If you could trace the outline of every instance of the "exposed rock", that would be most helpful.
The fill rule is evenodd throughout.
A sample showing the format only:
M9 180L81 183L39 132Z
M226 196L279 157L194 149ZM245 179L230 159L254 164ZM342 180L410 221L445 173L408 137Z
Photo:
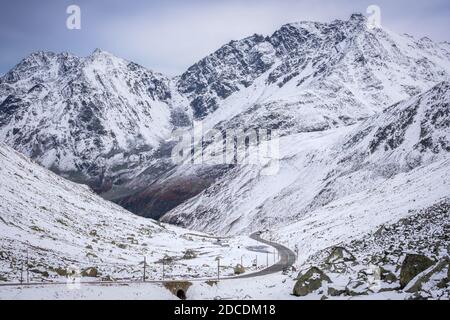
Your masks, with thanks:
M245 269L241 264L237 264L234 269L234 274L239 275L245 273Z
M82 271L81 275L84 277L97 277L99 274L98 270L94 267L90 267Z
M197 255L194 250L188 249L184 252L183 259L187 260L190 259L194 259L198 256Z
M43 270L36 269L32 269L28 271L30 271L30 272L42 275L43 277L47 278L49 277L49 273L47 271Z
M205 283L211 287L216 286L217 286L218 282L219 281L213 280L209 280L205 282Z
M389 283L393 283L397 281L398 281L398 279L396 275L390 271L385 269L386 268L380 267L380 274L381 280Z
M331 283L331 280L323 271L316 267L312 267L303 275L299 275L298 279L296 283L293 291L293 295L298 296L305 296L317 290L322 287L323 282Z
M408 254L405 258L401 268L400 277L400 285L403 289L413 278L433 265L433 261L427 257L422 255L414 254Z
M431 278L438 273L443 271L445 268L449 268L446 270L450 270L449 266L450 262L447 257L446 259L442 260L430 271L426 273L421 276L410 286L408 286L406 291L409 293L415 293L421 290L424 284L430 281ZM448 277L446 279L448 284ZM447 271L447 277L448 275L448 271Z
M55 268L54 271L60 276L64 276L64 277L68 275L67 270L65 268L57 267L59 268Z
M352 262L356 260L352 253L351 253L346 249L342 247L337 247L333 248L330 254L325 261L325 263L330 264L335 264L345 262Z
M345 290L346 294L347 295L351 296L368 295L369 291L369 285L367 281L355 280L351 280L347 285Z
M335 297L338 296L344 295L346 293L346 289L345 288L341 289L338 289L333 287L329 287L328 290L328 295L331 296Z
M348 267L346 263L353 262L357 259L348 250L342 247L334 247L328 257L325 260L326 267L325 265L326 270L329 270L333 272L342 273L346 272Z

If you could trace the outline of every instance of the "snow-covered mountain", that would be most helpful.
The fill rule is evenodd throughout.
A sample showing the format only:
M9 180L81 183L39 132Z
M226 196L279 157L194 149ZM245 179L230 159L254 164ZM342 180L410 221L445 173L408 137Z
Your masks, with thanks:
M260 175L262 169L255 166L237 166L199 195L179 206L163 217L164 221L199 230L227 234L237 234L267 228L283 227L295 222L313 220L324 226L342 223L341 215L353 216L353 223L365 222L358 226L360 231L396 217L395 211L406 215L409 210L430 206L449 195L450 157L450 84L444 81L424 93L392 106L358 125L314 133L302 133L283 137L280 142L280 172L273 176ZM355 233L347 231L346 235Z
M193 120L202 121L204 129L275 129L303 151L307 139L347 133L345 128L380 113L389 106L428 90L438 83L450 79L450 44L436 43L427 38L418 40L408 35L399 35L385 29L369 28L363 15L353 14L348 21L337 20L329 23L303 22L286 24L269 36L257 35L231 42L192 66L184 74L171 79L99 50L84 59L67 54L39 53L33 54L0 79L0 140L61 175L78 182L86 183L107 198L140 215L157 218L219 181L234 166L176 166L170 159L174 141L170 139L173 129L190 126Z
M92 192L88 187L68 181L49 171L3 144L0 145L0 282L18 282L21 278L25 280L27 271L31 282L50 281L64 281L71 271L80 272L82 276L107 280L115 279L140 280L143 275L143 260L145 255L147 263L147 278L161 280L163 275L161 258L167 258L165 269L166 279L210 277L216 275L216 264L214 259L220 255L223 262L223 275L234 275L234 267L244 255L256 256L254 252L248 251L244 246L255 246L257 242L246 237L227 240L218 243L216 239L193 234L187 230L159 223L153 220L139 217L110 202L104 200ZM261 253L260 259L264 258L266 253ZM208 263L212 268L203 266Z
M291 297L291 280L317 276L317 268L307 271L307 266L317 265L329 274L334 287L310 290L313 294L353 296L373 291L357 291L367 276L366 269L374 263L390 278L382 287L404 298L410 298L399 285L406 251L431 257L437 264L417 281L408 280L408 286L421 282L431 288L429 297L448 297L448 222L450 191L450 44L396 34L386 29L368 27L364 16L354 13L347 22L338 20L329 23L301 22L284 25L270 36L256 35L227 44L172 79L98 49L85 59L65 53L38 52L30 55L0 79L0 281L18 281L26 268L34 281L62 280L75 267L83 276L133 280L142 278L143 256L147 258L149 279L161 279L162 259L171 261L165 272L173 278L208 277L216 274L216 257L221 256L221 272L231 276L237 263L247 254L247 270L256 270L253 261L268 261L268 252L245 235L256 231L300 253L297 264L302 276L288 270L273 277L274 283L249 279L232 290L235 298L247 299L257 283L261 297L275 297L272 290L280 290L277 298ZM278 151L264 164L245 164L234 160L228 163L214 162L222 156L223 141L205 137L178 163L172 162L172 151L179 141L173 130L188 129L201 122L205 134L210 128L221 134L241 133L231 144L247 148L240 130L263 129L279 132ZM204 297L205 290L215 298L225 286L205 284L195 294ZM332 269L338 265L328 263L334 252L343 256L345 273ZM233 236L219 241L199 232ZM267 176L267 168L274 163L280 170ZM162 219L162 223L134 215L122 208L148 218ZM256 138L256 144L263 145L268 142Z
M85 58L80 58L66 53L58 54L47 52L33 53L0 79L0 139L17 150L36 160L42 165L74 180L86 183L99 190L106 189L125 172L142 162L142 158L150 157L155 148L170 135L175 123L189 120L183 110L171 106L172 95L168 78L148 70L134 63L129 62L97 49L93 54Z
M282 136L302 132L323 131L353 124L379 112L390 105L424 91L441 81L449 78L450 64L450 46L446 43L434 43L426 38L417 40L407 35L399 35L384 29L369 29L363 16L355 14L347 21L335 21L329 24L306 22L285 25L269 37L258 35L229 43L191 67L180 77L175 80L179 93L188 100L195 120L202 120L203 129L215 128L223 131L231 129L277 129ZM155 179L141 177L129 183L134 186L136 180L153 181L149 187L142 185L120 201L122 205L140 214L157 217L208 187L224 174L228 166L200 166L171 168Z
M398 35L386 29L368 27L364 15L355 14L347 21L334 21L330 23L302 22L285 25L268 37L257 35L238 41L231 42L190 68L178 81L179 91L188 97L195 117L204 120L208 128L216 125L221 128L276 128L286 133L291 133L323 130L353 123L381 111L392 104L424 91L441 81L449 79L450 65L450 46L446 43L435 43L426 38L417 40L407 35Z

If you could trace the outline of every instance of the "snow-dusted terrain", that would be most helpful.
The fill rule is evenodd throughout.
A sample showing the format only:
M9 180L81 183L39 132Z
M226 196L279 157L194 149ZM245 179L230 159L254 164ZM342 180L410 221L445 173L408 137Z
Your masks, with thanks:
M220 130L259 129L276 129L281 136L290 136L280 142L287 148L298 140L294 135L298 133L331 132L335 129L342 128L360 122L383 111L387 107L428 90L438 83L449 79L450 69L450 51L447 43L435 43L426 38L418 40L408 35L399 35L385 29L369 29L363 16L355 14L347 21L336 21L329 23L304 22L285 25L269 37L257 35L241 40L231 42L193 66L177 80L178 90L189 100L195 120L201 119L204 130L212 128ZM165 199L174 193L187 194L183 201L204 189L216 180L223 181L224 168L205 164L191 169L172 170L152 181L151 187L136 192L123 203L127 207L133 207L133 203L144 204L132 210L142 215L153 210L163 213L158 204L158 199ZM195 191L191 193L176 185L186 185L187 180ZM302 143L286 153L297 151ZM305 135L305 140L309 140L309 135ZM239 213L246 210L245 205ZM288 178L296 177L295 173ZM227 214L234 215L232 210Z
M146 159L151 157L160 143L169 137L174 125L181 125L190 118L181 108L172 106L172 96L169 79L162 75L148 70L134 63L118 58L107 52L97 49L89 57L81 58L65 53L37 52L24 59L14 68L0 79L0 138L4 142L48 168L73 180L89 184L100 191L109 189L112 183L128 173Z
M0 79L0 139L53 171L74 181L90 185L95 191L140 215L157 218L208 187L229 168L207 166L190 170L175 170L170 158L172 130L188 126L195 120L201 120L205 129L276 129L283 135L330 130L354 124L382 111L386 107L427 90L438 83L450 79L450 51L448 43L436 43L427 38L418 39L379 28L369 29L364 15L354 14L346 21L337 20L329 23L301 22L284 25L270 36L256 35L229 43L192 66L181 75L172 79L100 50L83 59L66 53L60 54L39 52L31 55Z
M408 299L413 298L448 299L450 274L448 226L450 193L450 44L398 34L383 28L368 28L365 17L355 13L349 20L326 23L302 22L284 25L269 36L256 35L227 44L189 68L184 74L171 79L100 50L83 59L69 54L33 53L0 79L0 143L0 276L0 282L17 282L27 271L33 281L65 281L67 269L76 268L88 279L137 281L142 278L144 255L147 260L147 280L161 280L164 267L165 278L193 280L187 298L296 299L293 294L308 299L336 298ZM170 159L177 141L172 132L201 122L204 130L234 131L250 129L277 131L279 150L268 163L258 164L200 162L220 158L212 151L221 149L224 142L208 139L198 142L201 151L177 164ZM69 290L66 286L0 287L0 298L32 298L107 299L121 293L122 299L172 298L161 284L126 283L122 291L117 284L84 284L80 290ZM222 276L231 276L241 259L248 272L257 270L252 261L257 260L261 269L271 250L246 236L259 230L266 239L279 243L299 253L294 269L250 279L232 279L215 283L202 281L216 276L217 256L221 256ZM132 215L125 208L144 217L161 218L162 223ZM89 187L65 180L59 176L88 185L105 199L100 198ZM269 163L279 169L266 175ZM226 237L220 241L203 233ZM260 147L268 141L258 140Z
M180 91L190 97L194 114L203 119L207 128L216 125L222 128L234 127L277 128L286 133L323 130L350 124L381 111L392 104L424 91L441 81L448 79L450 70L450 51L447 43L435 43L426 37L419 40L407 35L399 35L386 29L377 28L369 29L364 15L355 14L347 21L336 20L330 23L302 22L285 25L268 37L257 35L241 40L231 42L190 68L183 74L178 82Z
M246 237L218 240L175 227L163 224L136 216L94 194L88 187L64 180L2 144L0 148L0 196L0 282L19 282L22 277L25 281L27 268L30 282L65 281L66 272L73 270L99 280L139 280L143 278L143 262L145 256L148 265L146 272L147 280L163 280L163 258L169 259L165 264L165 279L179 279L212 278L217 277L217 256L221 257L221 276L229 276L234 274L234 267L242 261L247 267L249 271L253 269L252 262L258 255L261 263L266 257L264 246L258 252L251 248L262 245ZM88 274L93 267L94 273Z
M238 166L221 178L210 188L166 214L163 220L199 230L224 234L238 234L268 228L281 227L294 222L310 225L311 219L327 228L331 226L323 221L327 218L331 223L346 226L342 232L348 236L354 234L344 217L351 216L359 224L357 228L372 228L386 219L394 219L397 209L405 213L410 209L417 209L429 205L449 195L450 157L449 111L450 87L446 81L424 93L389 108L359 125L312 133L304 133L286 136L280 139L280 172L272 176L261 175L262 166ZM302 230L297 224L293 229ZM309 241L303 245L311 246Z

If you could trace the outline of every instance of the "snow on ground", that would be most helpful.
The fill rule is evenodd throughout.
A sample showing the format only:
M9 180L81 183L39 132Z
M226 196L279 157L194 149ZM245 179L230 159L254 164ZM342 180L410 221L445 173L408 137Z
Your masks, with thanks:
M77 289L66 285L22 287L0 287L0 299L30 300L46 300L50 299L71 300L106 300L110 299L133 300L173 300L177 298L161 284L145 283L133 283L129 284L109 284L97 285L83 284ZM222 280L217 283L213 282L195 281L186 293L188 300L300 300L319 300L324 295L314 294L300 298L292 295L292 289L295 284L295 275L286 275L274 274L255 278L246 279ZM401 300L408 296L400 292L381 292L368 296L344 297L329 297L329 299L342 299Z
M78 289L65 285L59 285L51 286L39 285L31 287L14 287L0 288L0 299L11 300L115 300L120 298L122 300L173 300L177 298L161 285L153 284L124 284L122 285L81 285Z
M120 207L97 196L85 186L76 184L63 179L43 168L3 144L0 148L0 282L17 282L26 277L28 255L28 273L31 282L64 281L67 272L80 273L91 280L101 280L120 279L133 280L142 279L144 255L147 262L147 279L162 279L164 269L165 279L216 277L217 271L217 256L221 259L220 263L222 276L233 275L235 266L242 261L248 268L247 272L254 270L252 263L257 256L260 261L266 260L266 251L274 250L244 236L233 238L215 239L199 233L193 234L186 230L136 216L126 211ZM166 260L163 267L162 259Z
M383 224L395 222L413 213L412 209L419 209L426 208L449 196L450 182L448 178L450 174L450 158L432 164L428 166L415 169L407 173L402 173L383 183L382 187L375 190L366 190L339 199L309 213L297 222L274 231L272 239L291 248L298 247L301 253L299 263L304 262L311 254L328 247L360 237L364 234L375 230Z

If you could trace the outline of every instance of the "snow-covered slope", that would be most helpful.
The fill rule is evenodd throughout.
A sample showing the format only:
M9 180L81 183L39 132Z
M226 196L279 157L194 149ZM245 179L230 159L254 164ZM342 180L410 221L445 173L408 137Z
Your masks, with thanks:
M349 124L378 112L392 104L428 89L439 82L450 78L450 53L446 44L435 43L426 38L417 40L407 35L398 35L386 29L369 29L364 15L355 14L347 21L336 20L330 23L302 22L285 25L269 37L257 35L238 41L231 42L190 68L178 81L178 89L190 99L194 114L199 119L204 119L207 127L217 125L221 128L277 128L287 133L322 130Z
M0 144L0 282L18 282L22 276L24 280L28 269L30 281L46 281L63 280L66 273L72 271L81 272L85 276L107 279L142 279L144 255L147 260L147 278L161 280L163 276L161 258L168 257L164 271L166 278L194 278L215 276L217 271L215 257L222 256L222 275L233 275L233 268L243 256L254 257L257 253L249 251L246 247L259 244L245 237L225 240L220 243L215 239L192 234L186 230L158 223L152 220L139 217L110 202L104 200L92 192L88 187L70 182L45 169L3 144ZM260 252L261 262L266 253Z
M449 194L450 154L450 84L444 81L424 93L388 108L383 112L358 125L320 132L285 136L280 141L280 172L273 176L260 175L262 169L255 166L237 166L202 193L165 215L163 221L169 222L200 230L225 234L234 234L267 228L283 227L295 222L292 229L299 230L301 224L310 225L312 220L327 229L337 224L343 226L342 235L348 236L352 234L345 217L352 217L359 226L354 228L359 232L366 228L373 228L379 223L396 217L396 212L404 214L409 210L431 205ZM309 246L311 241L304 241Z
M81 58L65 53L38 52L27 57L8 73L0 79L0 140L26 155L36 160L41 164L76 181L87 182L96 189L107 189L110 185L123 171L127 172L151 155L161 142L169 136L175 123L180 124L189 119L182 109L172 107L171 102L172 95L168 78L148 70L134 63L129 62L97 49L93 54L85 58Z

